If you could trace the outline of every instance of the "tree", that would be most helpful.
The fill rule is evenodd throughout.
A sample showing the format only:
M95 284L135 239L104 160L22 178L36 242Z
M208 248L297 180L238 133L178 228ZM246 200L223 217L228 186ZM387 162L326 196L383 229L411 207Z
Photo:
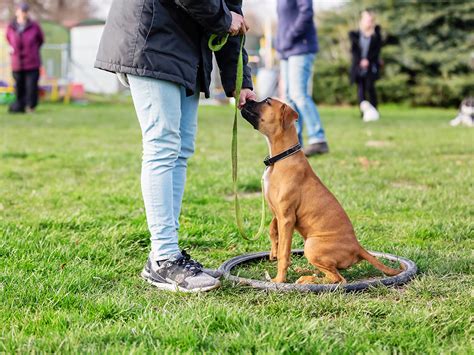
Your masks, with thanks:
M86 0L77 1L55 0L30 0L26 2L30 5L32 13L40 19L45 20L50 20L59 23L79 22L92 16L94 8L90 1ZM17 1L13 0L1 0L2 5L0 6L4 9L8 9L10 10L1 16L5 17L13 17L14 6Z
M348 88L345 76L349 63L349 47L347 32L352 28L356 28L360 11L369 8L376 12L378 21L382 27L386 44L381 54L385 64L383 78L377 83L382 101L406 101L412 104L441 106L456 105L466 96L474 94L474 75L473 71L474 39L472 32L474 25L474 3L470 1L454 1L392 0L386 1L364 0L353 1L334 11L323 13L319 19L319 36L321 43L320 61L316 64L316 70L324 80L318 83L319 77L315 80L315 95L318 100L324 96L323 88L330 86L336 87L341 94L329 99L338 102L355 101L354 90ZM330 81L331 77L336 78L334 83L323 82Z

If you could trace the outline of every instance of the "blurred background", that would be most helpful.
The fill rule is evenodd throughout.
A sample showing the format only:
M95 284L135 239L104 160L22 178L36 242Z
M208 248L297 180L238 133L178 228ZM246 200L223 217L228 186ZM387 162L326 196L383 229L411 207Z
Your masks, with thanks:
M378 23L382 26L384 45L382 52L383 65L382 79L376 83L381 103L404 103L412 105L454 107L474 92L474 1L423 1L419 0L353 1L314 1L315 19L318 30L320 49L315 65L313 96L318 104L344 105L357 103L356 92L349 84L350 50L348 31L357 28L360 11L368 7L375 11ZM94 69L93 64L108 10L112 0L85 0L77 1L55 0L30 0L32 18L40 21L47 40L41 51L43 64L40 83L42 100L74 102L84 102L98 95L105 95L115 98L128 94L112 74ZM273 47L276 25L276 0L244 0L244 12L251 28L246 41L257 90L268 91L272 85L278 93L278 57ZM0 0L0 104L13 101L13 85L9 60L9 49L5 39L5 28L14 15L14 0ZM225 96L219 82L218 72L213 73L212 101L225 102Z

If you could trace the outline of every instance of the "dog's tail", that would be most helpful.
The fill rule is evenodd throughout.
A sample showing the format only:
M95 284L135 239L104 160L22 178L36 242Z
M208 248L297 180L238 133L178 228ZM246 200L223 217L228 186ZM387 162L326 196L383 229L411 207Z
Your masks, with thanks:
M361 247L360 249L359 256L367 261L385 274L390 276L394 276L397 275L403 271L404 270L398 269L394 269L385 265L372 255L363 248Z

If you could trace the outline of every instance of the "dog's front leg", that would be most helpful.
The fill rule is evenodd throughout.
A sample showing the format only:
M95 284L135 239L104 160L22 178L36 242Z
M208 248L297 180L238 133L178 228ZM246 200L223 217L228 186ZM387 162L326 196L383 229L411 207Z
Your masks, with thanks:
M276 277L271 281L278 283L282 283L286 281L287 271L290 264L291 245L292 239L292 235L294 230L295 222L295 216L285 216L287 217L278 218L278 253L277 257L278 261L278 272Z
M273 217L273 218L270 224L269 231L271 243L271 249L269 259L272 261L277 259L278 253L278 221L276 217Z

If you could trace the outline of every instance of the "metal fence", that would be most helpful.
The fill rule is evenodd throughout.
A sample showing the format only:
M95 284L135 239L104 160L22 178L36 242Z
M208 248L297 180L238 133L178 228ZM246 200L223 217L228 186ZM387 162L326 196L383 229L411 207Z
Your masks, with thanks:
M47 78L54 78L60 81L67 82L71 80L70 73L70 46L67 42L63 44L45 44L43 47L41 52L43 65L45 72Z
M67 42L63 44L46 44L42 47L41 52L42 62L44 70L43 75L43 79L54 79L64 83L70 81L71 77L70 50L70 46ZM0 43L0 80L2 81L11 82L10 50L10 47L5 43Z

